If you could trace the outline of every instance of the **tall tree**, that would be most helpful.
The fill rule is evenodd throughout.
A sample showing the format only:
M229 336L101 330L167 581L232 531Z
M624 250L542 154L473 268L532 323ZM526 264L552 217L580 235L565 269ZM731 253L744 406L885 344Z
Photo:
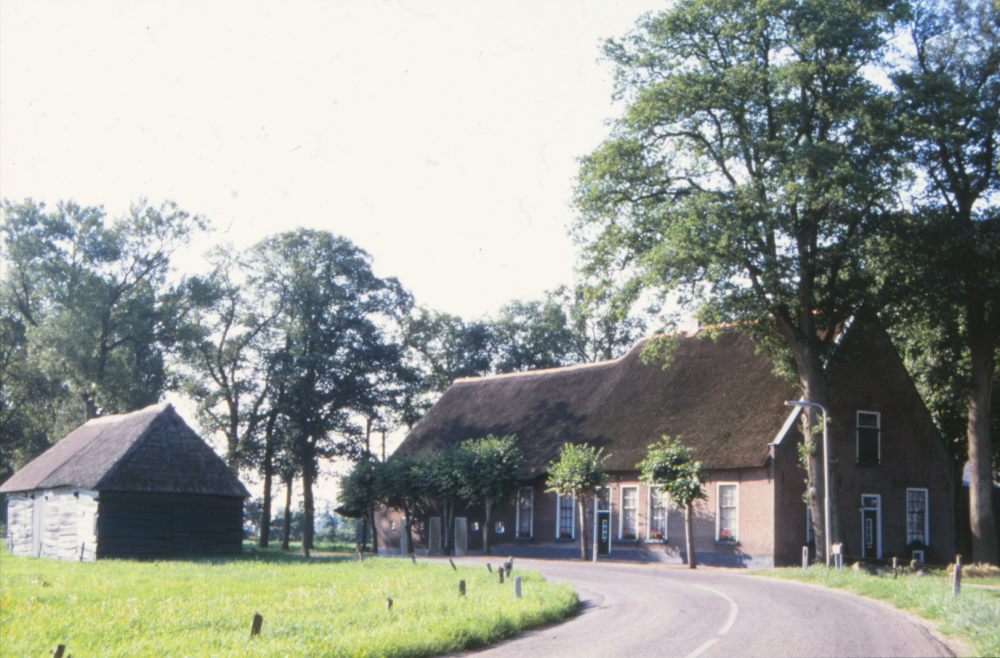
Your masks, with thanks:
M490 323L486 320L463 321L460 317L419 307L403 318L402 337L412 369L419 373L419 385L411 391L406 412L402 419L406 425L412 426L444 391L458 378L487 375L492 369L492 354L494 339Z
M693 460L692 451L677 440L664 436L660 442L649 446L646 459L636 466L641 472L640 479L649 486L659 486L670 498L676 504L684 508L685 520L685 534L689 568L693 569L697 567L697 562L693 538L693 507L696 501L706 498L703 488L705 477L701 463Z
M647 328L646 319L631 312L637 301L641 288L634 279L619 285L606 276L578 284L571 289L563 286L549 293L549 298L563 306L572 336L572 353L569 360L576 363L588 363L613 359L623 355L643 336Z
M84 208L71 201L59 203L53 211L29 199L17 205L5 200L0 232L3 236L3 259L10 265L2 284L26 326L27 337L47 375L63 383L80 400L80 421L96 417L99 412L114 413L129 411L157 402L168 384L163 353L173 345L181 295L167 285L172 251L187 243L193 233L206 227L204 219L192 216L168 201L156 209L142 201L133 205L128 213L108 223L103 207Z
M341 506L337 511L346 516L361 517L366 527L362 530L362 549L367 551L367 532L370 527L373 541L373 551L378 553L377 538L374 522L374 512L380 501L380 485L384 464L373 459L369 455L354 463L350 472L342 478L338 495L338 501Z
M380 389L402 363L402 348L387 331L409 308L412 300L396 279L381 279L372 273L369 255L347 240L322 231L301 229L267 238L255 247L254 261L270 294L284 301L276 324L283 337L283 347L274 356L274 376L284 391L281 413L297 429L289 434L297 442L290 450L301 467L305 520L303 539L305 547L312 547L314 509L313 486L319 474L319 459L344 456L361 456L363 433L355 421L356 414L368 412L385 395Z
M604 449L598 449L587 444L577 445L566 443L560 452L559 460L550 464L548 470L547 491L554 491L562 495L573 496L577 502L579 514L581 559L587 561L587 536L586 511L588 499L597 495L598 490L606 483L607 476L602 463L608 458L602 455Z
M989 0L946 0L942 2L917 2L910 26L915 51L907 68L892 76L899 93L901 113L912 154L922 175L908 222L898 230L890 279L904 286L896 308L911 322L927 327L912 333L929 338L947 330L950 345L944 346L961 357L952 365L965 364L960 376L967 395L967 449L970 466L970 508L974 561L1000 564L996 515L991 501L994 480L991 401L1000 336L1000 210L995 203L1000 187L998 148L1000 141L1000 6ZM936 389L954 388L945 384Z
M550 299L542 301L512 301L502 307L493 324L496 350L495 371L503 373L551 368L566 365L571 362L574 339L566 314L560 305Z
M483 503L485 512L485 522L483 526L483 551L486 556L490 555L490 542L489 538L492 510L494 506L504 506L512 501L522 481L521 467L523 460L523 453L517 446L517 438L513 435L499 437L489 435L483 439L468 440L462 443L460 461L463 467L462 478L462 498L471 503Z
M187 330L181 343L180 354L188 370L183 389L198 403L199 418L206 433L226 436L227 460L232 468L243 466L262 426L268 419L266 403L272 385L272 354L275 338L274 324L282 308L282 300L266 294L252 263L242 263L230 247L215 249L207 255L215 269L208 277L189 279L186 288L191 308Z
M575 234L584 245L584 273L631 270L642 287L664 293L681 290L683 303L698 302L702 320L739 322L773 349L790 356L805 400L827 406L830 397L825 365L836 331L871 294L871 275L862 265L862 247L881 225L902 174L895 134L885 120L893 108L892 96L867 79L864 68L883 61L888 36L906 9L906 3L884 0L849 3L800 0L760 3L747 0L681 0L663 13L643 17L629 37L606 43L605 54L616 65L616 98L626 103L623 116L614 122L611 137L582 161L574 200L579 213ZM822 461L815 450L807 468L815 534L822 541ZM807 414L806 440L813 445L814 413Z

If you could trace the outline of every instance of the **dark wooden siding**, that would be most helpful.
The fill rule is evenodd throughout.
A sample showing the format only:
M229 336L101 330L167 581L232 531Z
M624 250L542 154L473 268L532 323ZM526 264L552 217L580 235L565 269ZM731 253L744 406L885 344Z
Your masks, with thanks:
M242 498L190 494L127 493L101 492L98 519L98 557L130 557L239 554L242 548Z

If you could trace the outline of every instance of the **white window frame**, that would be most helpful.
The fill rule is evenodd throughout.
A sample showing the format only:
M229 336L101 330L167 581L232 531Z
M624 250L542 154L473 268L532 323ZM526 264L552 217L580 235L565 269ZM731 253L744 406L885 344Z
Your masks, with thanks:
M859 431L862 427L871 429L873 426L864 426L860 425L860 415L865 414L874 415L878 424L874 427L878 432L877 446L878 450L877 461L881 466L881 412L868 411L859 409L856 413L856 463L860 463L860 435Z
M647 541L660 541L651 538L651 533L653 529L654 511L656 504L654 493L655 490L662 490L663 486L651 486L647 488ZM664 510L663 527L663 535L662 542L668 542L668 523L669 501L669 494L663 493L665 500L662 501L662 509Z
M620 498L619 513L619 540L632 541L638 539L639 535L638 527L639 523L639 505L640 487L637 485L620 486L619 496ZM624 504L625 498L625 490L635 489L635 500L634 514L635 536L633 539L625 540L623 536L624 530L624 521L626 508Z
M555 528L555 535L556 539L560 539L561 520L562 508L561 501L564 496L557 492L556 495L557 496L556 505L557 512ZM572 511L570 516L571 540L575 539L575 529L576 503L575 496L565 496L573 500L571 507Z
M533 506L533 497L534 491L533 487L522 487L518 493L516 509L515 534L515 538L529 539L534 537L533 526L534 521ZM522 509L521 505L522 497L525 491L530 492L530 504L529 511L530 515L529 532L528 538L519 536L521 529L521 519Z
M734 487L734 506L735 512L733 536L735 537L730 541L738 542L740 537L739 526L739 482L719 482L716 484L715 519L715 542L721 541L719 538L722 530L721 525L721 504L722 500L721 491L723 487L730 486Z
M930 546L929 519L929 489L925 488L907 488L906 511L906 519L907 545L911 544L909 529L909 496L910 492L924 492L924 518L923 539L922 543L926 546Z

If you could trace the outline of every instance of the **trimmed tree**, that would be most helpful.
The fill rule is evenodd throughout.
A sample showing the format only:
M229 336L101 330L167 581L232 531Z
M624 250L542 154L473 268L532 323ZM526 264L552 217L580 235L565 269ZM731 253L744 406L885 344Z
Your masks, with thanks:
M693 519L692 508L695 501L707 498L703 489L705 478L701 463L693 460L692 451L677 440L664 436L660 442L649 446L646 459L637 465L641 472L641 480L649 486L661 486L661 494L666 491L672 501L684 509L685 517L685 535L689 569L698 567L693 542Z
M373 544L373 552L378 553L377 538L374 522L374 511L379 501L379 483L380 473L383 467L383 463L367 457L355 464L350 472L342 478L340 490L338 494L338 501L341 505L336 511L344 516L362 518L364 525L362 535L362 549L367 551L367 529L371 527L371 532Z
M462 498L471 503L483 503L485 510L485 522L483 528L483 552L485 556L490 556L489 532L493 505L507 505L516 494L522 480L521 466L523 459L523 452L516 446L517 438L513 434L498 438L491 434L481 439L464 441L461 446L462 482Z
M586 503L589 497L596 495L598 489L608 480L603 465L608 456L602 456L603 448L598 449L585 443L581 445L566 443L560 452L559 461L550 463L548 470L549 476L547 482L548 492L554 491L562 495L571 495L576 498L580 522L580 548L582 560L587 561Z

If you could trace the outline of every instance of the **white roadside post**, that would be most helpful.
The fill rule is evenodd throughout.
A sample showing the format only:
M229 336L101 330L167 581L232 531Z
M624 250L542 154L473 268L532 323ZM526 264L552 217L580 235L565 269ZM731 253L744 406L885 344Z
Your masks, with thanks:
M830 506L829 453L827 412L825 406L815 403L800 401L786 401L786 406L812 407L820 409L823 415L823 441L824 463L824 489L825 553L826 565L829 569L831 563Z

